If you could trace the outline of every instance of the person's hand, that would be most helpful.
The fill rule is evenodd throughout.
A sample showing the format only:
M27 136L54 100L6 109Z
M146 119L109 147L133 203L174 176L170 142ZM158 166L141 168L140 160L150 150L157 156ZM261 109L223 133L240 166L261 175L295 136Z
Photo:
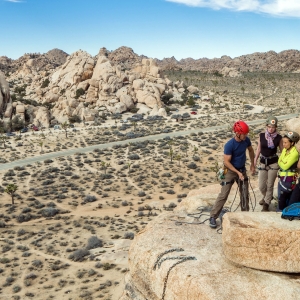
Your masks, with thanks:
M242 173L240 172L238 172L239 179L242 181L244 180L244 177Z

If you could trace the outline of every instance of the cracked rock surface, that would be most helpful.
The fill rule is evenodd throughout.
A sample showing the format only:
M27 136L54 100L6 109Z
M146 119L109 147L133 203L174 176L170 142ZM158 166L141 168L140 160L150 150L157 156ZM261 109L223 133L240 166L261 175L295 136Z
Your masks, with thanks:
M156 300L161 299L170 300L178 299L183 300L216 299L297 299L300 291L300 276L261 271L235 264L226 258L222 246L222 235L211 229L207 223L203 225L194 225L188 224L176 225L174 220L186 221L191 222L191 217L186 217L185 198L174 212L165 213L147 225L147 227L136 236L129 250L129 263L130 271L127 275L125 290L120 300L134 299L139 300ZM236 237L232 236L232 243L239 244L238 239L246 239L240 235ZM230 217L239 216L242 223L245 216L240 213L231 213ZM277 227L267 229L268 225L264 222L262 230L277 231ZM195 199L194 207L202 206L204 202ZM194 257L195 259L186 260L173 266L184 257ZM254 213L248 213L248 216L263 215L267 216L272 214ZM268 253L272 252L275 262L277 253L271 247ZM252 230L251 225L238 228ZM226 227L228 232L228 223L231 218L226 218ZM203 216L200 220L204 220L208 216ZM226 254L230 251L227 245ZM259 236L258 230L255 236ZM276 217L280 220L280 215ZM160 261L160 267L157 266ZM168 271L169 275L166 281Z
M231 261L244 266L261 270L291 273L300 273L300 255L299 251L300 245L300 230L298 220L290 221L281 218L281 213L272 212L266 213L240 213L229 213L224 216L223 227L223 249L226 256Z

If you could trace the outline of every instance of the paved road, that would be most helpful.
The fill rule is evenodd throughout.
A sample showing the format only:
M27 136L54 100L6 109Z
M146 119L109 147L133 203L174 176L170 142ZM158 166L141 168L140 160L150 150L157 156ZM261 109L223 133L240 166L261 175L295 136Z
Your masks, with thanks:
M226 128L230 125L224 122L224 125L215 126L204 128L187 130L161 134L142 137L134 139L129 139L122 141L117 141L108 143L89 146L81 148L76 148L63 151L47 153L45 154L20 160L18 160L0 165L0 170L5 170L13 168L16 166L23 166L25 165L43 161L47 159L53 159L59 157L67 156L72 155L79 152L81 153L85 153L93 151L95 149L102 149L109 148L115 145L120 145L125 144L131 142L139 142L147 140L156 140L164 138L167 136L171 137L175 137L184 135L188 135L192 133L205 132L211 132ZM284 120L296 117L300 114L297 113L292 114L277 116L278 120ZM259 119L255 120L246 122L250 125L257 125L262 123L267 119Z

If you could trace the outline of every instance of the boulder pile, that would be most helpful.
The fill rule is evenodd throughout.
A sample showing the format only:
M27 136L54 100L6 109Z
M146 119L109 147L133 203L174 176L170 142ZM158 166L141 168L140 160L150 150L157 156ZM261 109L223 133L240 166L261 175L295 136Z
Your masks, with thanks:
M193 86L185 87L182 81L173 82L166 78L161 78L160 71L155 60L136 55L131 48L122 47L111 52L104 48L100 49L99 53L94 57L81 49L68 56L64 56L57 48L45 54L27 54L13 63L2 57L0 61L14 67L7 79L10 83L13 101L5 112L5 118L11 118L17 116L24 120L25 115L38 126L48 126L68 121L72 116L83 121L95 121L103 114L117 114L129 111L143 113L152 116L168 116L161 99L163 95L169 93L173 95L175 99L181 100L182 93L192 94L199 93L198 88ZM20 90L16 91L16 87L23 89L25 99L31 99L29 104L18 100Z

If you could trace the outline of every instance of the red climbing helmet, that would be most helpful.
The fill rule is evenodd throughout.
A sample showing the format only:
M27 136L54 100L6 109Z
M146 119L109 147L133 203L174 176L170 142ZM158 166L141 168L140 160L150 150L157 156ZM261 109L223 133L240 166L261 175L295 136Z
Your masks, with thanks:
M240 120L236 122L235 122L233 126L233 130L235 133L242 134L248 134L249 132L249 127L244 121Z

